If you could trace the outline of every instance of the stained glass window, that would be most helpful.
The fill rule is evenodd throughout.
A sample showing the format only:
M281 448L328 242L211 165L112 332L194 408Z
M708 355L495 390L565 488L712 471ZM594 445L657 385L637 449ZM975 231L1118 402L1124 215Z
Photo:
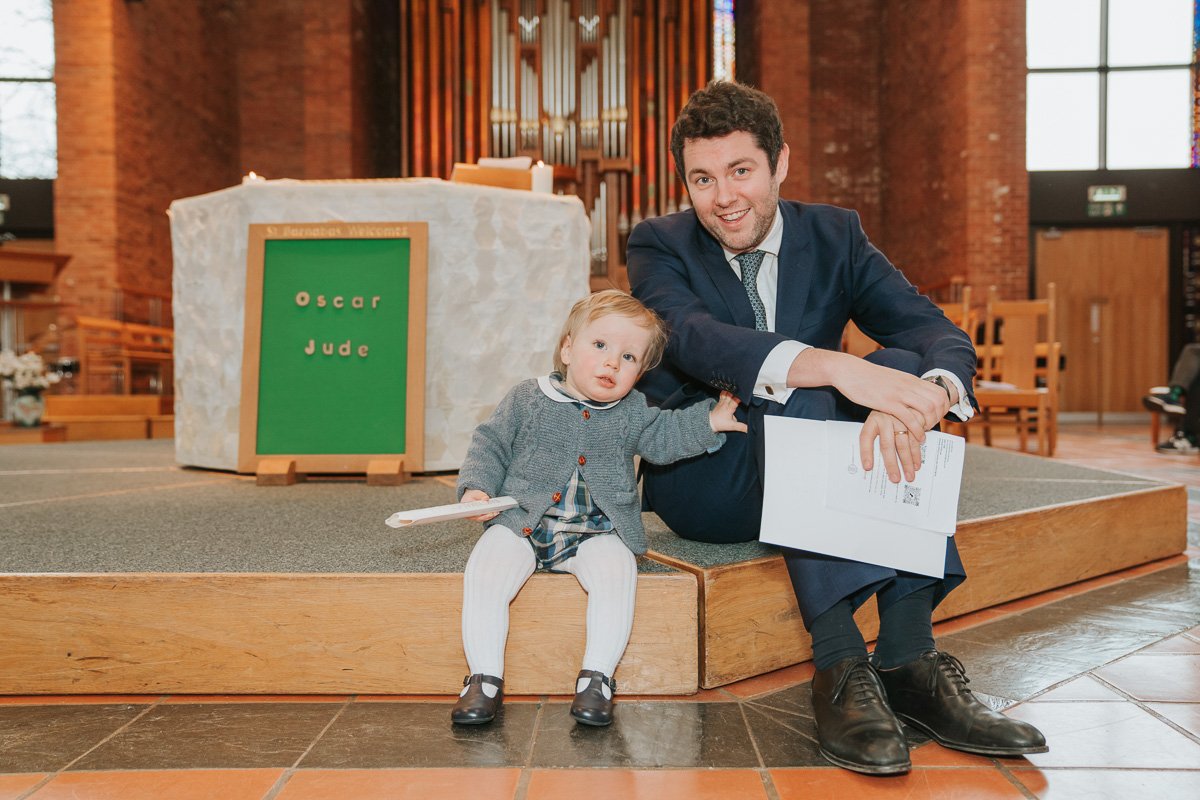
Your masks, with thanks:
M713 78L717 80L733 80L735 76L735 49L734 0L714 0L713 29Z
M1197 50L1200 45L1200 0L1027 0L1027 169L1036 170L1175 168L1200 166L1200 71L1197 66Z
M56 99L54 77L54 45L51 0L0 0L0 178L53 178L57 176Z

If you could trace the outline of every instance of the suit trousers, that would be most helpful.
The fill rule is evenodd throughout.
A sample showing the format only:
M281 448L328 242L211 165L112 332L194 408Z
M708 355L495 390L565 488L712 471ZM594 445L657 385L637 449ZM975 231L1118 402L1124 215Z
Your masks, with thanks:
M847 400L831 386L794 390L785 405L756 398L748 409L739 409L738 415L748 424L748 435L728 434L725 445L718 451L668 465L643 464L644 508L656 512L677 535L690 540L713 543L756 541L761 523L765 443L764 419L770 415L819 420L863 421L870 411ZM934 607L966 577L953 537L948 538L944 578L940 579L790 548L781 548L806 628L818 616L843 599L850 599L855 609L875 594L882 608L926 586L936 585ZM870 362L918 375L921 359L912 352L886 348L866 356Z

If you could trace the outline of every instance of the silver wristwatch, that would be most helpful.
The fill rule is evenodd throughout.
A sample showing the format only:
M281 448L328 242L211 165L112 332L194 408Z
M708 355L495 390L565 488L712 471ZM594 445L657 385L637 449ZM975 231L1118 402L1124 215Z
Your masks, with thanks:
M952 406L954 404L953 391L952 393L950 382L942 375L935 375L924 378L924 380L934 383L941 387L946 393L949 401Z

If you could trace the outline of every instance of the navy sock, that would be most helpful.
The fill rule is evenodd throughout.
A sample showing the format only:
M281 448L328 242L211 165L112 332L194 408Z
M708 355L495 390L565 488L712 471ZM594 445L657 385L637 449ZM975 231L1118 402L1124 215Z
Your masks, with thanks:
M853 656L865 656L867 652L864 639L853 618L853 608L849 599L844 599L814 619L810 629L812 644L814 665L819 670L825 670L845 658Z
M935 649L932 627L932 609L937 586L932 584L901 598L885 608L880 607L880 631L874 652L874 661L880 669L889 669L906 664L918 658L924 653Z

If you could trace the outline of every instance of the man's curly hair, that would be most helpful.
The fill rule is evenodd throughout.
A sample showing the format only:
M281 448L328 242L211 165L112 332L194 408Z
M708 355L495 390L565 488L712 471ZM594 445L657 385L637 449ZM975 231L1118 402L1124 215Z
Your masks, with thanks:
M770 172L774 175L783 145L783 129L777 106L769 95L752 87L732 81L712 81L704 88L693 93L681 111L672 129L670 147L680 179L687 185L683 155L684 143L690 139L719 138L738 131L744 131L753 135L756 143L767 155Z

